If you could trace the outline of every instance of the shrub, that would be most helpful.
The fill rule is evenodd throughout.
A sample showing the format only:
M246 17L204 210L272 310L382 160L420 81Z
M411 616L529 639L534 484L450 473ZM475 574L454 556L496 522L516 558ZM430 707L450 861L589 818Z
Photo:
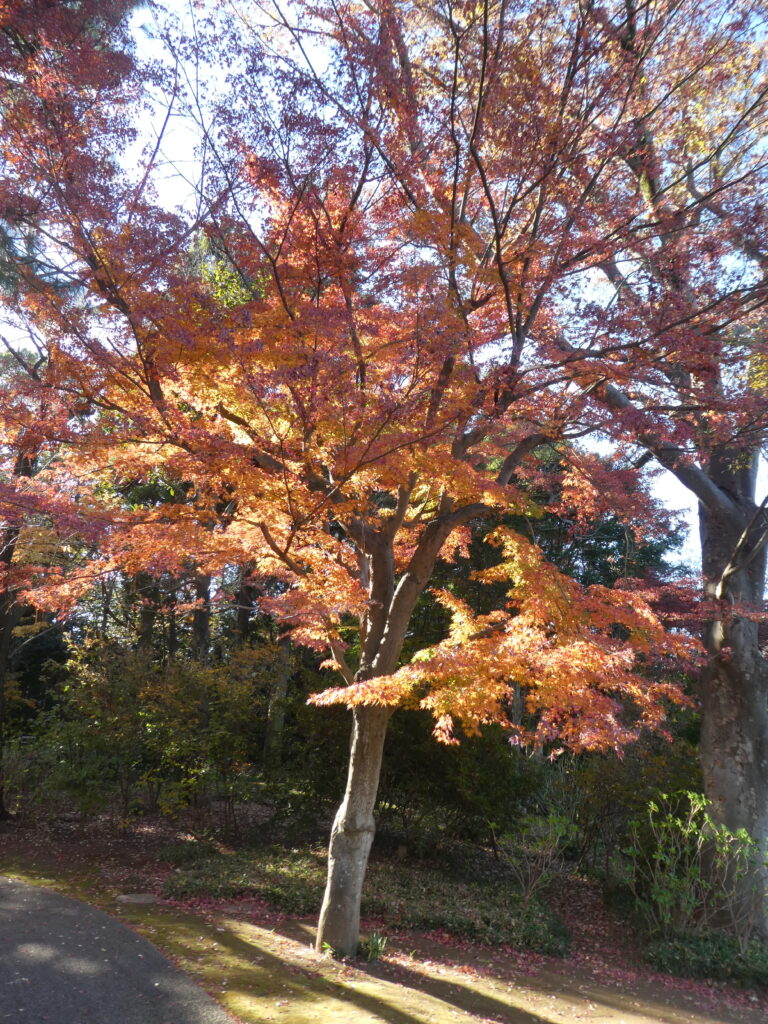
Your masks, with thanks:
M561 786L571 794L576 806L575 819L580 830L573 857L604 877L609 887L617 880L613 878L614 869L619 868L619 875L623 877L622 859L616 856L631 842L632 823L646 814L649 801L660 792L670 793L698 789L701 784L697 747L679 735L671 744L660 737L644 735L639 741L626 749L621 758L612 752L591 752L572 759L562 758Z
M158 853L159 859L175 867L186 867L216 857L218 852L214 844L206 841L192 840L168 844L159 848Z
M747 950L763 895L753 878L759 852L757 845L745 830L732 831L712 821L706 797L692 792L684 792L671 797L663 793L649 804L645 825L635 824L632 845L627 851L632 861L632 884L637 906L650 933L667 939L683 934L704 936L718 926L726 926L735 938L742 953Z
M373 962L379 959L383 954L386 948L388 940L386 935L375 930L370 933L367 939L361 940L359 952L369 962Z
M567 816L552 813L547 816L528 815L521 818L514 833L508 834L498 841L498 849L513 875L525 904L543 892L556 876L564 872L564 851L576 834L576 826Z
M717 981L725 981L748 985L768 986L768 945L757 941L750 942L743 950L736 936L718 932L711 932L704 934L683 934L653 942L645 950L645 960L658 970L685 977L705 978Z

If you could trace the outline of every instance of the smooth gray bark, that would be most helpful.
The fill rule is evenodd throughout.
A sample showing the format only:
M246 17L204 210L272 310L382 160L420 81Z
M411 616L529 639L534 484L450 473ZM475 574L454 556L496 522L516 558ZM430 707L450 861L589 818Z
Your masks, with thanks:
M765 513L755 505L754 496L756 462L748 468L732 454L730 465L713 460L709 473L738 507L737 514L726 515L700 504L700 532L705 594L722 611L707 623L704 634L708 660L701 676L702 731L700 752L705 792L712 805L714 818L732 830L745 829L759 845L760 859L751 878L746 880L742 894L741 916L753 912L756 930L768 937L768 872L764 864L768 853L768 663L759 648L758 623L753 616L762 608L766 568Z
M393 708L374 706L357 706L353 712L353 724L346 792L334 821L329 848L328 875L316 942L317 951L329 948L339 955L354 955L358 950L360 909L363 882L375 829L374 811L387 727ZM367 617L361 630L363 655L357 681L373 679L390 674L396 669L411 616L417 600L430 578L442 544L461 516L471 519L472 511L452 512L447 498L441 502L438 516L426 528L406 570L395 586L392 547L395 528L365 535L364 578L374 602L383 606L381 611Z
M328 878L318 928L316 946L318 952L330 948L335 955L350 956L357 954L359 940L360 906L364 878L375 830L374 812L387 726L393 709L377 707L358 707L354 709L349 768L345 794L334 821L329 848Z

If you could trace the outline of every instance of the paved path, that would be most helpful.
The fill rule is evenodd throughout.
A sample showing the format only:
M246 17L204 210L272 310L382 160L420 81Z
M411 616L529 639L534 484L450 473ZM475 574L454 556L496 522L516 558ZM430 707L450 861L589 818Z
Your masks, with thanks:
M31 886L0 876L0 1022L19 1024L232 1024L232 1018L188 977L179 971L150 943L109 916L85 904L46 889Z

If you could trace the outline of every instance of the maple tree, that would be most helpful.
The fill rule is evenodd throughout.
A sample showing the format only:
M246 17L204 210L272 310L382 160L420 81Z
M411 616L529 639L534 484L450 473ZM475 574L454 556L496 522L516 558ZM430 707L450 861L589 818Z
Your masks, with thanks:
M41 1L4 4L0 13L0 109L3 119L3 190L0 199L0 285L9 314L21 302L30 312L39 296L58 294L63 297L73 284L71 275L46 253L46 211L51 189L89 188L87 177L85 138L91 140L93 124L88 114L95 84L113 92L127 71L127 35L119 27L136 0L103 4L81 0L69 4ZM34 480L41 465L50 459L57 438L43 429L46 420L63 412L71 418L73 410L55 400L46 378L50 362L47 333L12 315L5 320L10 330L0 338L4 350L0 500L0 748L3 736L5 682L12 636L21 612L18 595L50 560L51 539L46 526L54 518L62 534L75 530L88 533L87 521L42 481ZM79 182L74 183L72 152L77 152ZM0 817L6 814L3 802L2 769L0 764ZM99 165L98 180L105 168Z
M278 583L259 606L279 617L297 641L322 649L345 683L315 698L352 707L353 733L347 791L335 821L318 943L347 953L356 951L361 887L373 833L373 809L387 723L395 706L415 703L432 710L442 740L489 722L505 722L510 686L523 686L538 742L563 741L578 750L626 744L643 727L660 728L667 701L682 699L658 667L692 650L686 637L665 631L636 590L580 586L546 564L534 544L505 527L490 530L502 557L485 579L508 583L507 606L480 616L449 592L439 595L453 620L448 638L401 665L411 617L439 559L465 543L468 523L537 512L526 485L538 478L537 448L565 441L563 491L583 520L611 509L641 535L664 527L643 487L642 448L671 470L721 518L734 509L722 495L746 474L731 453L763 438L759 317L762 280L753 270L761 213L759 152L750 143L762 116L755 20L759 6L662 0L655 4L381 3L209 4L194 33L164 29L172 64L143 67L85 33L51 60L10 49L0 216L43 232L51 274L28 273L5 305L8 319L44 347L44 367L17 408L16 426L58 446L38 485L76 504L100 535L101 555L36 589L35 600L66 610L91 580L114 569L155 578L194 563L205 607L208 577L243 564ZM197 125L202 151L192 206L172 213L156 198L163 134L177 108ZM136 139L135 109L156 102L166 95L166 117L135 167L114 158ZM715 569L729 587L762 567L759 545L750 533L730 545L750 561ZM126 507L118 494L158 476L173 483L168 501ZM714 674L759 697L762 685L712 647ZM597 429L617 440L612 461L579 449L575 441ZM19 17L46 14L54 32L63 8L43 1L5 5ZM734 650L752 619L713 626ZM207 97L201 85L217 63L230 75ZM348 659L344 635L353 623L359 632L357 665ZM762 818L754 813L746 824L763 843ZM730 522L716 540L724 552L735 528ZM753 806L767 796L753 779ZM34 410L44 395L46 422Z

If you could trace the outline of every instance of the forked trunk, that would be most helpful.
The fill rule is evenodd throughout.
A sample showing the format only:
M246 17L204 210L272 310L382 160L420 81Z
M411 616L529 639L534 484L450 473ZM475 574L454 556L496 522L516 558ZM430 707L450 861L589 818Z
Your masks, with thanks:
M330 948L336 955L351 956L357 953L359 938L360 904L364 877L375 829L374 810L387 728L393 709L376 707L356 707L354 711L348 776L345 795L334 820L329 849L328 878L318 928L316 947L318 951Z
M743 491L739 498L745 514L743 520L731 519L700 508L702 564L707 596L719 602L724 614L708 623L705 633L708 660L701 679L702 720L701 761L706 795L711 802L715 819L732 830L745 829L760 846L752 877L745 880L736 909L743 923L751 915L756 931L768 937L768 873L765 862L768 851L768 664L759 647L757 621L739 611L758 611L762 605L765 576L765 548L757 546L765 525L750 498Z
M387 726L393 711L391 707L359 706L354 709L349 767L345 795L334 821L329 848L328 878L319 922L316 946L319 952L328 947L339 955L354 955L358 949L360 905L364 877L375 828L374 812ZM389 675L396 670L413 609L429 580L442 545L458 521L448 517L451 500L444 494L441 498L437 517L426 527L406 570L395 587L393 541L394 531L390 528L377 534L360 532L361 577L367 584L372 604L361 625L362 657L355 680L372 680ZM465 508L462 514L467 521L472 516Z

